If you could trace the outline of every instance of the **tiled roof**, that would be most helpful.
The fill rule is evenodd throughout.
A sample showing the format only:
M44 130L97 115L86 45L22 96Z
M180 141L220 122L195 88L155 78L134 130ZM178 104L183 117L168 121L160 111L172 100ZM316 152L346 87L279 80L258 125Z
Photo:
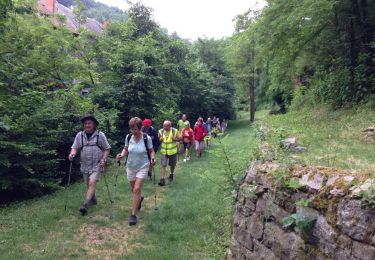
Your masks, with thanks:
M59 14L65 16L66 18L66 25L71 31L76 32L78 31L79 27L78 23L74 20L74 17L73 10L61 4L56 1L55 10L55 14ZM99 22L94 19L90 18L87 18L86 23L86 24L82 25L82 27L86 28L90 31L97 33L99 33L103 32L103 25ZM53 14L46 8L45 4L45 0L38 0L38 5L42 12L46 14ZM52 22L57 23L57 20Z

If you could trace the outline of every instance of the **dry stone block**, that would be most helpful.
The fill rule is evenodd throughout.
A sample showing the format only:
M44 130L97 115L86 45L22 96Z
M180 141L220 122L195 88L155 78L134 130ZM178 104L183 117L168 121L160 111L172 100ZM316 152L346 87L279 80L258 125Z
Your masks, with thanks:
M264 240L263 243L278 257L282 259L302 259L306 256L305 249L305 244L301 237L293 232L287 232L274 223L270 222L265 224Z
M263 217L262 215L258 213L254 213L247 221L247 228L250 233L251 233L252 237L258 240L261 240L263 236L263 231L264 227L263 222Z
M335 182L337 180L341 177L337 175L329 178L328 179L326 183L326 186L332 186Z
M242 229L241 229L237 231L236 238L239 243L240 244L244 247L249 250L251 250L253 249L252 234L246 230Z
M303 175L301 179L300 178L300 183L302 186L306 186L316 191L320 190L323 186L324 178L324 176L318 173L314 174L309 174Z
M343 233L356 240L362 242L369 244L372 242L373 237L375 233L375 209L362 209L360 200L344 200L339 203L338 208L338 221L337 226Z
M375 186L375 179L370 179L368 180L362 184L358 186L355 186L350 189L351 191L351 196L354 198L359 198L362 192L368 192L370 188Z
M261 260L274 260L278 259L272 251L268 248L255 239L254 241L254 257L256 257L252 259Z
M321 251L326 254L332 257L338 247L338 246L335 241L338 236L338 235L334 229L328 224L327 219L322 216L318 216L317 220L313 229L313 235L320 240L318 240L318 246Z
M355 257L362 260L374 260L375 258L375 247L370 246L359 242L354 241L353 244L352 252L354 257Z

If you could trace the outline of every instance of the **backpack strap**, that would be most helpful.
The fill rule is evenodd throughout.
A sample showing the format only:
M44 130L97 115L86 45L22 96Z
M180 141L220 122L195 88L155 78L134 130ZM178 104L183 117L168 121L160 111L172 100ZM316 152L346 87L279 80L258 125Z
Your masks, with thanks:
M103 150L101 146L99 145L99 141L100 131L98 131L97 139L96 144L100 150Z
M132 136L131 132L130 135L129 133L126 137L126 140L129 147L130 140ZM127 165L128 155L125 160L124 166L125 165L126 166Z
M132 133L131 133L129 134L128 134L126 138L127 140L128 145L129 147L130 140L132 136Z
M85 146L95 146L95 145L84 145L83 137L84 131L81 131L81 145L82 145L81 149ZM99 130L96 138L96 145L97 147L102 150L102 148L99 144L99 138L100 132Z
M151 159L148 147L148 141L147 134L143 133L143 139L146 150L148 157L150 163L151 161Z

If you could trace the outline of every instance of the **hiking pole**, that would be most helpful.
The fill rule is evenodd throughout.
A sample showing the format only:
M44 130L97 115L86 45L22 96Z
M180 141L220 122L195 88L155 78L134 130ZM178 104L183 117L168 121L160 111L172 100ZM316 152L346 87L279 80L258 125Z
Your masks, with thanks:
M115 176L114 191L113 199L115 200L116 199L117 189L118 176L120 168L121 162L121 161L116 162L118 163L118 165Z
M107 188L107 191L109 199L111 205L110 206L111 209L109 213L105 215L110 219L113 219L114 218L113 209L113 201L111 197L109 188L105 174L104 169L103 172L103 176L106 188Z
M156 175L154 172L153 177L155 190L154 199L154 210L158 210L157 203L157 198L156 200L157 196L157 192L156 181L156 176L154 175ZM150 169L152 169L151 172L153 171L153 167Z
M111 205L113 204L113 200L112 200L109 188L105 174L104 170L103 172L103 176L104 180L108 195L110 203L111 203Z
M69 173L68 178L68 180L67 189L70 185L71 176L72 168L72 161L70 161ZM66 191L65 201L64 210L65 212L67 208L68 198L68 193Z

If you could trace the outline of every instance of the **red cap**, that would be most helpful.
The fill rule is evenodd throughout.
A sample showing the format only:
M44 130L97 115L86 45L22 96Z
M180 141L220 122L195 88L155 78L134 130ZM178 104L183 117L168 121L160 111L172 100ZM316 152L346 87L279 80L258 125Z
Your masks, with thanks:
M146 118L146 119L143 120L143 126L150 127L152 125L152 121L151 120Z

